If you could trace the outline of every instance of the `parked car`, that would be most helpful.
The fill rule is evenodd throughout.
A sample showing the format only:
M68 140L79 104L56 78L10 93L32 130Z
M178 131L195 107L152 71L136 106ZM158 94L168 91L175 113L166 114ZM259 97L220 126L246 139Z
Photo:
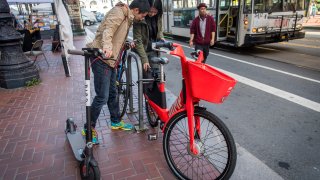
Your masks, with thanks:
M94 24L98 21L97 20L93 12L88 11L82 8L81 9L81 13L82 21L84 25L89 26Z
M96 14L97 21L100 22L103 20L104 16L102 13L98 13L100 14Z

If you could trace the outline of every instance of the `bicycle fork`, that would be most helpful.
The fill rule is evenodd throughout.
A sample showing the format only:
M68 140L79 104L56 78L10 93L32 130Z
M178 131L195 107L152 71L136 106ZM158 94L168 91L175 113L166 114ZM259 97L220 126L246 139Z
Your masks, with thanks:
M196 156L199 155L201 148L196 142L195 139L201 140L200 139L200 117L196 116L194 116L194 105L192 95L191 97L190 92L187 92L186 102L186 106L188 122L189 138L190 138L189 147L189 152Z

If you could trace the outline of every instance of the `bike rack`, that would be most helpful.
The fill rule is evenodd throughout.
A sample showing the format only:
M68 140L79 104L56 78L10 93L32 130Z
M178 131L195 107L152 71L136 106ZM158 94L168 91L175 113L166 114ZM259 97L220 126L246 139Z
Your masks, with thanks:
M137 124L135 125L135 129L137 132L141 132L147 130L148 128L144 126L143 117L143 80L144 82L142 71L142 66L140 58L136 53L129 51L127 55L127 63L129 78L128 76L128 81L131 82L132 82L132 69L131 65L132 63L132 59L134 59L135 60L137 65L138 79L138 114L139 124ZM129 88L129 113L133 113L134 110L133 105L133 96L132 85L130 85Z

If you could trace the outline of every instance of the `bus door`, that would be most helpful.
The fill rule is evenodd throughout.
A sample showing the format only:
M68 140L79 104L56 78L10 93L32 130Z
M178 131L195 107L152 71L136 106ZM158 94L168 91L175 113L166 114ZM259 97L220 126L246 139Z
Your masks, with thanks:
M229 13L228 13L230 5L230 0L217 0L216 16L216 20L217 26L216 25L217 30L216 31L217 37L217 41L220 42L226 41L228 33L227 26L228 28L228 23Z
M239 10L240 0L231 0L231 4L229 10L229 15L228 24L227 31L228 29L227 37L227 41L235 44L236 46L237 42L238 33L239 15Z
M218 18L217 25L217 41L225 42L226 43L230 45L231 44L236 45L237 43L239 18L240 0L219 0L217 4L217 20Z

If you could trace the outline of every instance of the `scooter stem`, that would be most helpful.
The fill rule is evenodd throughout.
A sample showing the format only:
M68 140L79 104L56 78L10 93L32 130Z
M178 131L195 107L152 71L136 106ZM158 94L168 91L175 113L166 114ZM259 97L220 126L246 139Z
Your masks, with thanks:
M91 121L91 102L90 97L91 99L90 90L90 74L89 57L87 56L85 56L85 86L86 104L86 118L87 122L86 132L87 130L86 137L86 145L88 142L92 142L92 133L91 126L92 128ZM89 150L89 153L93 152L91 151L93 150Z

